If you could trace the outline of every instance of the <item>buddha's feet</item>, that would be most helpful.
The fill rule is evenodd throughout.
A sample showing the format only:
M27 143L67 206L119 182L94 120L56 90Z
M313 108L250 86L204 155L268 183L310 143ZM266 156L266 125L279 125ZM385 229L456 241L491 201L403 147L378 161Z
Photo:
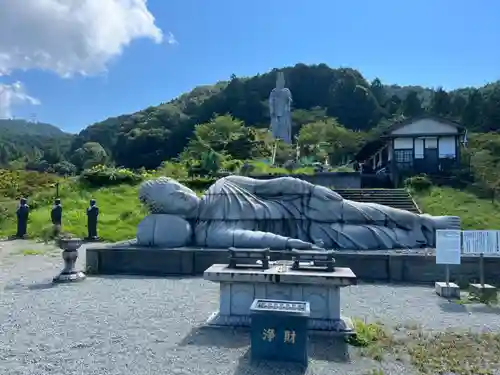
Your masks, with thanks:
M461 218L457 216L433 216L425 214L421 215L431 220L434 224L434 226L436 230L440 229L445 230L447 229L452 230L460 230L461 228Z

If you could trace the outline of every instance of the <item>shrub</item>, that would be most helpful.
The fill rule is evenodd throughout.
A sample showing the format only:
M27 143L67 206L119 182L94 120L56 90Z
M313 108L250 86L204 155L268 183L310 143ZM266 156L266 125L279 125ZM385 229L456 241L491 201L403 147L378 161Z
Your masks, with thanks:
M41 191L54 191L56 182L61 181L59 177L55 175L47 173L43 173L32 171L22 171L0 170L0 197L5 197L13 199L18 199L22 196L26 197L30 197Z
M168 161L164 161L158 169L158 173L162 175L176 179L184 179L188 177L188 171L185 165L181 163L179 163Z
M240 160L234 159L230 159L222 162L222 169L225 169L229 171L229 172L236 173L240 171L241 170L244 163Z
M17 201L13 200L0 200L0 227L9 221L11 221L15 220L15 214L17 209L18 203Z
M135 184L150 176L150 173L137 173L125 168L120 168L108 167L103 165L99 165L94 167L84 170L80 176L81 180L93 187L100 187L124 184Z
M217 181L217 178L196 177L198 178L190 179L179 180L180 183L186 186L195 191L205 190L211 186L211 185Z
M353 322L355 329L356 334L347 338L347 342L351 345L359 347L365 347L382 340L389 338L389 334L385 331L384 327L379 324L375 323L368 323L359 319L354 319Z
M288 160L283 164L283 168L289 173L293 173L294 169L296 169L296 164L294 160Z
M56 173L63 176L69 175L73 175L76 173L77 169L75 165L67 161L62 161L58 163L57 163L52 166L53 171Z
M241 166L240 171L240 173L245 176L249 175L250 174L256 169L254 165L247 162L246 162Z
M420 175L408 178L403 182L406 187L418 192L429 190L432 186L432 183L430 179L425 175Z

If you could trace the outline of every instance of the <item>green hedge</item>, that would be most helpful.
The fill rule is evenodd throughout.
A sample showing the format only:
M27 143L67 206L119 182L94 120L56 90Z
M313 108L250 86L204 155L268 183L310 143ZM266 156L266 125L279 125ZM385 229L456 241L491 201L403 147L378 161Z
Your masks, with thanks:
M428 177L427 175L423 174L419 175L408 178L404 181L404 186L417 192L422 192L428 190L433 186L432 182Z
M188 187L193 190L198 191L204 190L208 189L211 185L217 181L217 178L203 177L199 177L197 178L189 179L185 179L179 180L179 184L180 183Z
M124 168L113 168L102 166L97 166L83 171L80 177L81 181L88 184L93 187L100 187L117 185L122 184L137 184L145 178L140 174Z

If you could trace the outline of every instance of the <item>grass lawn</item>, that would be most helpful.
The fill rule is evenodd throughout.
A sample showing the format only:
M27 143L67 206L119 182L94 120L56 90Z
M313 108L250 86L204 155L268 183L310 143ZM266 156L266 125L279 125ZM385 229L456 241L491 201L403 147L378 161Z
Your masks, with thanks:
M86 209L89 205L90 199L96 199L100 212L99 216L98 233L101 238L106 241L119 241L134 238L137 225L147 213L141 205L137 198L137 186L122 185L97 189L86 188L75 182L68 181L60 185L60 196L63 207L63 231L79 236L86 237L87 225ZM28 205L32 200L36 208L31 210L28 227L28 235L32 237L43 238L51 227L50 217L51 199L46 199L44 191L29 198ZM15 234L16 228L15 218L10 216L10 220L5 220L0 223L0 236L5 237ZM48 193L53 197L54 191Z
M444 187L434 187L428 192L415 194L414 198L422 211L431 215L450 215L462 217L462 228L477 230L500 229L500 202L493 203L488 199L480 199L471 193L450 188Z
M352 345L360 348L362 356L368 357L380 362L384 361L386 355L390 355L398 361L411 364L418 373L425 374L484 375L493 375L500 366L500 335L495 333L478 333L453 331L437 332L432 333L424 331L419 326L401 326L393 330L376 323L368 323L355 319L357 336L347 342ZM383 375L382 370L374 370L367 374L374 375Z

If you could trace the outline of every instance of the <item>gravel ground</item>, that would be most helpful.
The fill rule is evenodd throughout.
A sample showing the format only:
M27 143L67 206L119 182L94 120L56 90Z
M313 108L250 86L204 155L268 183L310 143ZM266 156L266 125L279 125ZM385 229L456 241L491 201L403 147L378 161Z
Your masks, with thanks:
M197 328L218 306L218 286L199 278L151 278L111 277L89 278L81 283L51 287L50 280L61 268L62 262L54 248L44 245L15 241L0 243L0 374L13 375L98 375L231 374L300 374L304 372L292 365L271 363L249 364L249 338L247 332ZM431 288L421 287L373 285L360 285L345 289L342 296L345 315L383 322L391 326L417 324L431 330L442 330L450 328L483 330L487 329L500 330L500 314L492 308L448 303L435 296ZM310 346L310 364L306 374L365 374L372 369L382 369L385 374L413 374L412 370L395 361L387 360L381 363L359 356L358 350L327 337L313 337ZM44 256L22 255L25 249L43 249ZM85 253L81 251L80 267Z

